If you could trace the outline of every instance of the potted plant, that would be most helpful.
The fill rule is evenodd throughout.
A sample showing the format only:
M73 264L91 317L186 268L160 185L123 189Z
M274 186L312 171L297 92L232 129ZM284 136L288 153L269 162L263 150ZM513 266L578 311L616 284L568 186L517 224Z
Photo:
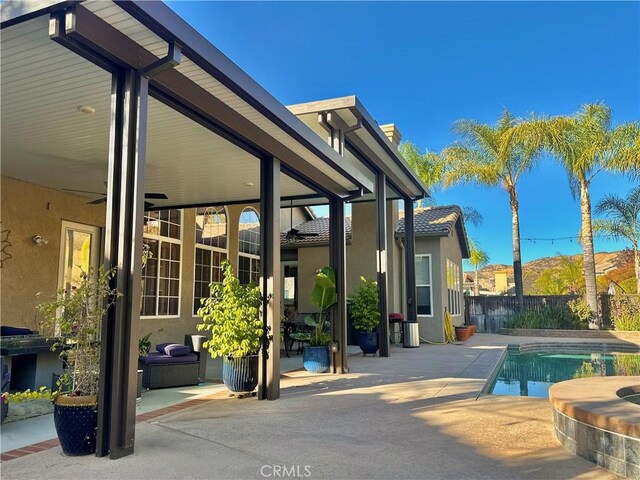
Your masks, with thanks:
M202 299L202 306L197 312L203 321L196 326L199 331L206 330L211 333L211 339L203 342L202 346L208 350L212 358L223 357L223 382L231 393L241 395L253 392L258 382L258 354L265 334L260 316L261 294L259 287L254 284L242 285L234 274L228 260L221 263L224 278L221 284L210 283L210 297Z
M376 330L380 322L378 286L376 281L360 276L361 283L356 289L351 298L351 317L355 328L357 332L357 338L358 344L364 355L369 354L375 355L379 348L378 341L378 334Z
M113 305L120 294L109 286L111 278L116 274L114 269L106 271L102 268L81 273L80 282L69 291L62 289L58 290L54 299L38 306L44 317L43 324L56 332L57 338L51 350L61 349L60 357L64 359L66 367L58 382L59 390L54 400L54 422L63 452L68 455L82 455L95 452L97 420L97 398L99 382L99 361L100 353L99 330L102 319L108 308Z
M316 272L315 283L311 296L312 302L319 308L316 315L308 315L305 319L305 324L312 329L307 332L300 332L292 334L293 338L306 343L303 349L303 366L308 371L316 373L323 373L329 370L330 365L329 346L331 342L329 331L329 323L326 310L336 302L336 295L335 272L329 267L324 267Z

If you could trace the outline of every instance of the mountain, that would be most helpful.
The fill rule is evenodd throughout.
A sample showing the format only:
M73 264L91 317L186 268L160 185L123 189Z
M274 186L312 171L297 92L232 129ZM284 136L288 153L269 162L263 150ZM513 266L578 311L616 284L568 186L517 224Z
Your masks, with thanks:
M523 264L523 280L525 293L531 291L534 283L539 274L545 270L560 267L560 256L554 257L546 257L534 260ZM596 274L600 275L622 267L627 260L628 254L626 250L612 252L601 252L595 254L596 268ZM512 265L498 264L490 264L479 270L479 281L481 290L495 291L495 273L501 271L507 271L509 285L513 283L513 269ZM475 272L473 270L465 270L465 279L473 281ZM581 254L572 256L573 259L582 258Z

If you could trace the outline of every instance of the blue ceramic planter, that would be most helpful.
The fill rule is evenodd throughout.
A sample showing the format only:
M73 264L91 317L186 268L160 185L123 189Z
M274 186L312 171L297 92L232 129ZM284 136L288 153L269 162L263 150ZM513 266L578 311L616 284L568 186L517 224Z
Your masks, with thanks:
M250 355L245 357L224 357L223 362L223 382L230 392L237 393L241 393L252 392L256 387L258 383L258 355Z
M375 354L378 350L379 347L378 342L378 332L358 332L358 345L364 354Z
M76 456L90 454L96 452L97 409L97 404L62 404L54 403L54 423L63 453L70 456Z
M307 371L315 373L324 373L328 371L330 366L329 346L305 346L303 352L303 366Z

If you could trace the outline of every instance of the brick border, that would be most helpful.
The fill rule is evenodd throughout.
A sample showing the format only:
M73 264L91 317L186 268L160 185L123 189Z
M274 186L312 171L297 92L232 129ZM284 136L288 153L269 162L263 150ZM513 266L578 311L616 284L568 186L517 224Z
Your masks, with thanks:
M136 423L146 422L156 418L207 403L226 394L223 392L216 392L203 397L189 400L148 412L140 414L136 416ZM44 441L5 452L0 454L0 463L3 463L32 454L37 453L54 448L60 445L59 440L56 438Z

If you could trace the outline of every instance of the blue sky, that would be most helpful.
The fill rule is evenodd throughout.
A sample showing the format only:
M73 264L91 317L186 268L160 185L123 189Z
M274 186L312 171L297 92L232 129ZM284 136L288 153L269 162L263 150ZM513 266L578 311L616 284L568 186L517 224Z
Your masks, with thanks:
M435 2L318 2L167 2L171 7L285 105L355 94L379 123L396 123L405 139L436 152L456 139L449 130L455 120L465 118L492 123L505 107L521 117L531 113L570 114L583 103L604 100L614 109L614 123L640 120L640 2L475 2L471 3ZM564 171L549 158L542 158L537 169L522 179L519 188L522 238L564 237L577 235L580 223L579 204L572 199ZM485 216L482 228L468 226L469 232L489 254L493 263L511 263L511 225L507 194L501 190L464 186L433 193L439 204L473 205ZM574 241L522 241L522 253L524 262L547 255L580 253L580 246ZM608 192L624 196L633 184L621 176L599 174L591 188L593 205ZM625 247L625 243L596 239L596 251L611 251Z

